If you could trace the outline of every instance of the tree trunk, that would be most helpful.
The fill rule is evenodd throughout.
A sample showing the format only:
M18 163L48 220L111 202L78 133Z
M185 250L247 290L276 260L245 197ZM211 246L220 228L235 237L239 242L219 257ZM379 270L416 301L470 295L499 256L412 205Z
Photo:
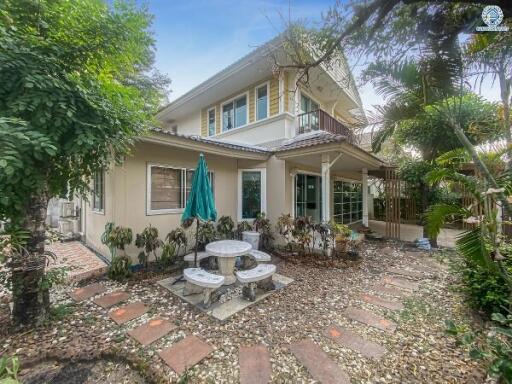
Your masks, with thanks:
M40 324L45 320L48 314L50 305L49 294L49 290L44 285L46 258L44 254L45 227L48 199L45 193L32 197L26 212L23 227L30 235L25 247L25 251L13 256L12 275L13 298L14 303L13 316L15 322L25 324L31 323Z
M428 233L426 227L426 213L428 209L428 197L430 190L429 186L426 183L422 182L420 183L421 199L421 207L422 211L421 224L423 228L423 237L428 238L432 247L437 248L437 237L431 237Z
M510 115L510 81L506 77L506 70L504 66L500 64L499 68L498 75L500 87L500 92L501 100L503 105L504 125L503 129L507 144L507 153L508 157L507 166L508 169L512 168L512 137Z

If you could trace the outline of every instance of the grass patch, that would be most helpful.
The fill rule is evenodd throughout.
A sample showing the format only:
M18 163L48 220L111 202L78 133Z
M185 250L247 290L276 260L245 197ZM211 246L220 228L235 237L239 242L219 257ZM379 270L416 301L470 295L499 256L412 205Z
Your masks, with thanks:
M60 321L70 315L74 312L76 308L74 304L62 304L55 306L51 307L50 311L49 320L52 321Z

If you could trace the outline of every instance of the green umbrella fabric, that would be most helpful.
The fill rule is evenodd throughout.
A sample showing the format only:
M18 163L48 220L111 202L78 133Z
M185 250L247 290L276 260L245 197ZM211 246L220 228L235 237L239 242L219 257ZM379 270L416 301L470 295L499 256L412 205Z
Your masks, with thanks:
M186 205L185 210L182 216L181 220L184 221L190 218L197 218L206 221L210 220L215 221L217 217L217 212L215 207L215 203L208 175L208 168L203 154L200 154L200 156L196 169L194 173L193 180L189 196Z

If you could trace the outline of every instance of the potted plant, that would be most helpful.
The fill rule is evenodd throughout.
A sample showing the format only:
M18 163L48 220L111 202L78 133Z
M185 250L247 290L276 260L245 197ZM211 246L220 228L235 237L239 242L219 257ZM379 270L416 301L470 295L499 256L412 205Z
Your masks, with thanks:
M135 244L138 248L142 248L142 251L139 253L138 257L140 264L144 264L146 270L148 266L148 260L151 253L153 254L156 262L160 261L159 260L156 252L163 244L162 240L158 239L158 229L150 225L144 229L141 234L137 234L136 237Z
M335 245L335 249L337 253L347 253L347 245L351 235L351 229L345 224L338 223L334 223L330 226L334 231L335 235L334 239Z
M286 243L286 247L288 248L291 253L292 250L292 245L294 241L293 232L294 227L293 224L294 222L290 214L281 214L277 221L276 225L277 231L284 239Z
M271 242L274 238L272 232L272 227L270 221L266 216L265 213L259 213L253 223L254 230L260 234L259 245L263 249L268 250L271 246Z
M243 232L252 231L252 227L250 223L249 222L244 220L245 221L242 221L237 224L236 233L236 238L240 240L241 240L243 236Z
M176 248L176 255L180 254L181 247L184 247L186 250L187 243L188 241L187 236L185 231L183 227L178 227L167 234L166 239L169 243L173 243Z

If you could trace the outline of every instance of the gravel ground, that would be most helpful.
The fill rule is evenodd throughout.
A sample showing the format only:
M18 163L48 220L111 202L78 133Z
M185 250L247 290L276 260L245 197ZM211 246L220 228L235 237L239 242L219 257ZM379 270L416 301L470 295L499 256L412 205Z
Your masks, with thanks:
M327 268L275 259L279 273L292 278L296 281L286 288L276 292L258 304L242 311L222 323L195 309L155 283L161 277L121 284L107 280L100 281L110 290L127 289L132 295L128 302L143 301L152 308L149 313L120 327L108 319L107 312L88 300L75 306L67 296L70 287L62 287L51 292L53 304L70 306L72 313L37 330L3 328L0 332L0 355L16 353L21 359L24 378L41 369L40 359L47 357L66 359L77 357L101 358L102 353L125 357L131 362L111 366L111 383L122 383L133 374L133 382L138 383L138 373L146 375L147 381L175 382L179 377L157 356L160 350L180 340L188 334L198 335L213 345L215 350L209 357L189 371L190 383L238 383L238 347L262 342L270 348L273 383L314 383L311 377L287 348L289 343L308 337L312 338L336 362L348 373L354 383L481 383L487 380L483 368L469 358L467 352L444 332L446 320L474 322L459 293L454 290L455 278L441 265L423 281L412 297L403 300L406 308L400 312L393 312L365 303L358 299L358 294L372 292L370 287L382 277L389 266L402 267L414 264L431 265L434 261L426 253L402 251L400 243L364 243L363 260L346 268ZM338 324L354 330L365 338L379 343L388 349L388 353L378 363L340 346L323 335L324 330L331 324ZM157 314L176 322L178 329L144 349L125 334L127 330L145 322ZM343 316L343 310L349 305L370 310L396 322L399 326L395 334L389 334L352 321ZM84 383L106 383L91 373ZM99 363L84 363L86 369L97 367Z

